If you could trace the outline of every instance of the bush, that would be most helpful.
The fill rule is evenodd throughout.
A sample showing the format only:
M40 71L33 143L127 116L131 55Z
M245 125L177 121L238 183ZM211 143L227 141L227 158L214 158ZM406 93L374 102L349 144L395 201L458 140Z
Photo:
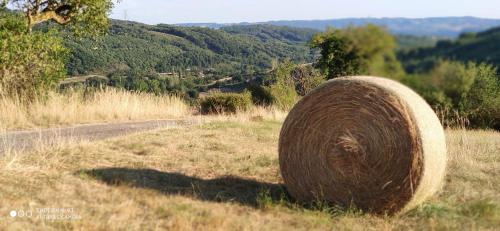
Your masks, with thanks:
M477 128L492 128L500 131L500 81L499 76L496 75L497 70L491 66L482 64L483 65L478 66L478 71L471 87L460 106L465 115L468 119L471 126Z
M295 82L292 76L292 73L297 66L291 62L287 60L282 63L277 64L269 74L265 78L265 83L269 86L263 88L268 91L272 98L272 103L279 108L285 110L289 109L295 104L298 99L298 95L296 91L296 87Z
M318 70L311 65L298 65L291 73L292 78L295 84L295 89L298 95L304 96L313 90L320 85L325 82L326 78L320 74Z
M320 74L312 65L296 65L287 60L281 63L273 63L274 69L264 77L264 86L258 85L252 85L247 88L251 92L253 104L267 106L274 105L281 109L286 110L290 109L297 101L299 97L307 94L325 81L325 77Z
M207 97L201 100L200 105L202 114L212 114L231 113L235 113L239 111L246 111L251 107L252 103L250 92L246 92L241 94L231 93L218 93Z
M273 97L273 105L274 105L283 110L287 110L292 108L298 100L299 98L293 86L291 87L288 85L278 84L274 84L269 87L269 91L270 93Z
M431 92L433 97L430 100L434 101L436 105L447 110L457 112L449 114L452 117L458 117L467 119L466 126L472 128L498 128L499 121L499 114L500 88L498 80L496 68L486 64L479 64L471 63L465 64L457 62L441 61L437 65L431 72L429 77L430 84L436 88ZM458 118L445 118L449 121L456 121Z
M421 76L415 76L407 77L404 82L420 93L438 112L444 125L452 127L485 128L489 128L500 129L500 81L497 73L497 69L491 65L471 63L465 64L458 62L440 60L430 72Z
M187 90L186 96L189 98L194 99L200 98L199 97L199 92L195 89L191 89Z
M265 106L269 106L273 104L274 98L270 91L267 87L259 85L250 85L247 89L250 91L253 103L256 105Z

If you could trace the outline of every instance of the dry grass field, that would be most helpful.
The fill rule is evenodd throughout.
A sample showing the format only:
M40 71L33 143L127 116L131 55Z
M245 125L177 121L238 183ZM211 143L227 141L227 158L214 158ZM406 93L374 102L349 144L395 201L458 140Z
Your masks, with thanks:
M0 158L0 230L20 230L33 229L44 230L67 229L90 230L327 230L493 230L500 228L500 134L488 131L447 130L447 139L450 159L446 184L440 193L420 207L406 214L396 217L376 217L362 213L352 208L342 209L318 203L307 206L298 205L286 195L279 172L277 144L281 123L275 113L271 116L220 117L198 127L155 131L93 143L69 143L51 148L46 148L27 153L10 153ZM8 214L13 210L17 210L17 217L13 218Z
M177 97L165 96L155 96L151 94L123 91L109 88L104 90L86 94L82 91L71 91L64 94L55 93L51 93L45 98L37 100L27 105L23 104L17 99L0 97L0 129L8 129L6 130L45 127L53 127L85 123L119 122L130 121L154 119L168 119L185 117L191 113L189 106L181 99Z

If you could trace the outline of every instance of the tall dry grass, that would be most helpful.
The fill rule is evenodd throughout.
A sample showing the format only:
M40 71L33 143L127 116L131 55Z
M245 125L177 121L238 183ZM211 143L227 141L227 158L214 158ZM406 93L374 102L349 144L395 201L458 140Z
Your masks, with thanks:
M267 120L274 121L280 121L278 122L284 121L288 114L288 111L283 110L276 107L271 107L251 106L248 110L244 111L241 110L236 113L225 113L215 114L204 116L199 116L198 119L202 122L224 121L231 122L246 122Z
M445 128L458 129L465 129L469 127L470 123L469 119L465 116L460 113L456 110L450 108L444 107L435 107L434 110L436 114L441 122L441 123Z
M44 99L40 99L28 104L23 104L21 100L7 97L0 98L0 128L9 129L58 126L72 124L121 121L180 118L186 116L190 113L190 107L181 99L174 96L157 96L145 93L139 93L113 89L105 89L91 94L85 94L80 91L70 91L64 94L56 93L51 93Z

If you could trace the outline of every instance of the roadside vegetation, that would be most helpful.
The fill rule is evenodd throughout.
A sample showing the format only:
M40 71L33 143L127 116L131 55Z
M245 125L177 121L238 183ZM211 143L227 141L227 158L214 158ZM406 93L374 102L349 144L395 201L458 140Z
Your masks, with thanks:
M86 93L81 91L70 91L63 93L58 93L52 92L42 99L37 99L27 103L8 97L4 98L0 98L0 108L2 108L2 113L0 113L0 129L19 129L49 127L58 127L76 124L91 123L116 122L137 121L155 119L176 119L185 118L191 115L191 109L181 98L174 96L157 96L145 93L137 93L113 89L105 89Z

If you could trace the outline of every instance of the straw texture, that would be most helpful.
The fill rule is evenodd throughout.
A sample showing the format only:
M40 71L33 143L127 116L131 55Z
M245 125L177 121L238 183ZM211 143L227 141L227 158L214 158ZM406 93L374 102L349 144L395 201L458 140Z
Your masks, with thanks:
M281 172L288 190L297 200L307 202L322 200L344 206L355 206L371 213L392 215L415 207L439 189L445 172L446 162L446 151L444 131L436 115L427 103L417 94L400 83L387 79L376 77L358 76L339 78L327 82L306 96L292 109L284 123L280 136L279 147L279 156Z

